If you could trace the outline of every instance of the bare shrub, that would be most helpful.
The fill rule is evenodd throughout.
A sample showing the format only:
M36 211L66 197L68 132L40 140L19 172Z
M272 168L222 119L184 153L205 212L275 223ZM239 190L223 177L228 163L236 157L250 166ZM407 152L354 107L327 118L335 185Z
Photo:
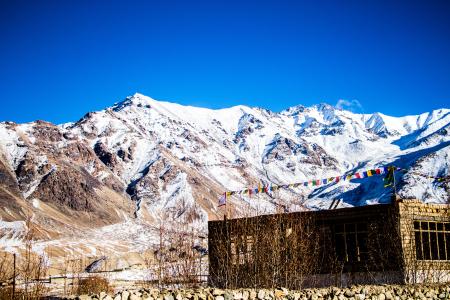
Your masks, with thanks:
M315 224L314 214L304 213L300 215L290 215L282 214L261 216L250 218L227 220L217 223L213 222L209 224L209 234L221 239L209 239L209 247L210 253L214 253L214 257L210 257L210 263L209 284L226 288L249 287L260 287L271 288L283 286L289 288L302 288L307 280L311 281L310 275L314 274L319 269L324 259L318 255L322 242L318 228Z
M93 276L86 278L80 279L78 283L77 294L81 295L82 294L98 294L101 292L110 292L111 290L111 286L110 288L109 282L106 278L96 275L97 276Z
M13 255L9 253L0 253L0 285L8 284L12 282L14 270L13 269Z
M5 287L0 287L0 300L8 300L13 299L13 290L11 286L7 286Z
M151 256L146 257L144 260L148 269L148 273L142 284L145 288L154 285L161 288L197 287L206 282L202 281L202 277L206 272L207 246L202 244L207 237L197 229L187 225L182 220L174 218L168 215L162 215L159 223L157 229L159 236L158 244L153 246L154 250Z
M12 286L10 285L13 279L13 270L12 255L8 253L3 253L1 254L0 255L0 300L12 299L13 291Z
M28 230L25 239L25 251L21 255L18 266L19 276L22 282L20 289L21 299L39 299L44 296L48 289L46 288L44 280L47 273L47 262L45 256L34 253L32 248L35 238L35 234L33 226L29 218L26 222Z
M0 299L21 299L25 300L32 299L41 299L48 291L45 285L47 270L47 262L44 256L34 253L32 248L35 238L35 234L33 226L30 219L27 219L26 224L28 229L24 239L25 245L25 249L16 256L16 260L14 265L14 258L13 254L3 253L5 254L0 255L0 282L2 286L0 288Z

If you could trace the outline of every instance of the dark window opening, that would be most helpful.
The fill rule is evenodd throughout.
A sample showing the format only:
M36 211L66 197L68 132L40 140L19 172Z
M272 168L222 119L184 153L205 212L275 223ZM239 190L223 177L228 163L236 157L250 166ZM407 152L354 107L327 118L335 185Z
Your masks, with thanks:
M420 233L421 232L415 232L416 248L416 258L419 260L423 260L423 253L422 244L416 242L421 240Z
M349 223L347 224L336 224L334 228L335 243L336 253L337 259L340 261L353 263L356 262L366 261L368 258L368 254L367 239L368 233L367 229L368 227L366 223Z
M346 259L345 241L344 236L343 234L336 234L335 238L336 250L337 259L340 261L345 261Z
M427 221L414 221L414 232L416 251L416 260L450 260L450 223Z

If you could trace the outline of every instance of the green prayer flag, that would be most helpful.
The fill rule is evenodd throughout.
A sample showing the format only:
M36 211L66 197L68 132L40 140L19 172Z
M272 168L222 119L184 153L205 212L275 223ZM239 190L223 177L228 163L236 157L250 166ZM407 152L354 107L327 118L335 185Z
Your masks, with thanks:
M395 167L391 167L393 166L389 167L388 166L388 171L384 179L384 186L385 188L391 186L393 186L394 182L394 176Z

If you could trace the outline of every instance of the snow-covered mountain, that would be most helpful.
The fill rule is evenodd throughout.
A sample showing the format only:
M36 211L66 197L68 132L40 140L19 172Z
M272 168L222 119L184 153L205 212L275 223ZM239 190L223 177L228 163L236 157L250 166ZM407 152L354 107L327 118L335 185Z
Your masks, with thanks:
M43 121L21 124L6 122L0 124L0 215L4 221L22 220L31 212L49 239L63 235L75 228L94 227L131 222L142 224L155 224L166 219L205 229L207 220L220 217L223 212L217 206L217 198L226 190L238 190L263 184L281 184L325 178L387 165L395 165L409 170L405 173L397 174L397 193L403 197L414 197L426 202L448 202L450 198L449 186L415 173L436 176L448 176L450 161L450 109L441 109L415 116L391 117L380 113L368 114L357 114L324 104L308 107L296 106L277 113L265 109L240 106L216 110L187 106L155 100L140 94L136 94L102 111L88 113L78 121L57 126ZM234 216L273 212L280 208L286 211L328 208L333 199L340 199L339 207L389 202L393 190L384 188L381 175L368 178L330 184L317 187L299 187L251 197L231 197L228 202ZM68 229L64 231L58 228L62 223ZM54 224L51 230L45 224Z

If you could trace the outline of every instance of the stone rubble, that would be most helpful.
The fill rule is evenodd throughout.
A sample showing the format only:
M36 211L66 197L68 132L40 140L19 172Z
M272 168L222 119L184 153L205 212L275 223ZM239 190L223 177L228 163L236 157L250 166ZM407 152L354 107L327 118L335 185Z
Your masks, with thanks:
M288 290L284 288L268 289L239 289L233 290L213 288L181 289L150 289L144 288L137 290L124 290L111 295L104 292L97 294L72 296L61 299L74 300L179 300L415 300L450 299L450 284L445 285L440 285L426 286L422 285L412 286L389 285L369 286L355 286L344 288L331 287L325 288L318 288L299 290Z

